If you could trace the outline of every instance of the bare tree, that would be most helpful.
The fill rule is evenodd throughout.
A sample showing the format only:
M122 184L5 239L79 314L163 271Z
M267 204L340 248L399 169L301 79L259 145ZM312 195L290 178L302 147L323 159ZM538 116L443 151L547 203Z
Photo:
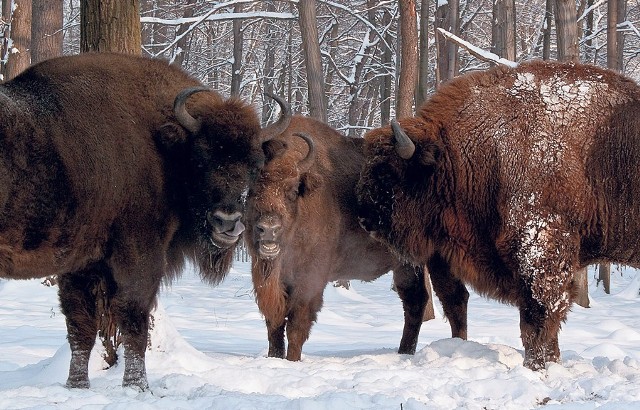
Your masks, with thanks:
M516 23L515 0L494 0L493 3L492 45L491 50L494 54L512 61L516 61Z
M299 14L299 19L306 70L310 116L323 122L327 122L327 112L324 87L323 72L317 25L316 10L316 4L315 0L300 0L298 4Z
M183 66L185 63L188 57L190 34L187 30L189 26L188 22L179 25L176 34L177 41L170 61L179 66ZM184 12L183 16L185 20L194 16L194 8L197 0L188 0L184 6Z
M438 83L444 82L451 79L457 75L459 66L458 53L458 47L456 43L447 40L441 35L436 34L437 58L436 78ZM459 0L453 0L451 1L438 3L435 14L434 24L435 29L442 28L448 32L458 36L459 34Z
M570 61L579 62L577 29L577 13L575 0L555 0L555 18L557 41L557 57L558 61Z
M242 19L233 19L233 36L234 40L233 45L233 54L231 78L231 95L236 96L240 94L240 90L242 77L242 71L243 42ZM234 7L234 12L239 14L242 10L242 5L238 3Z
M25 69L31 64L31 34L32 12L32 4L31 0L23 0L16 4L12 14L10 36L12 43L8 51L4 79L8 80L13 78Z
M400 62L400 66L398 90L396 102L396 117L407 117L413 115L413 106L416 87L417 86L418 50L417 16L415 0L399 0L400 16Z
M31 52L31 58L32 64L54 57L62 55L63 49L63 4L61 1L41 0L33 0L31 38L32 43Z
M626 0L608 0L607 5L607 67L614 70L622 72L623 68L623 60L624 34L618 29L618 25L625 19L626 5Z
M419 24L419 54L418 77L418 85L416 93L416 107L420 107L426 100L428 96L430 84L429 67L429 0L421 0Z

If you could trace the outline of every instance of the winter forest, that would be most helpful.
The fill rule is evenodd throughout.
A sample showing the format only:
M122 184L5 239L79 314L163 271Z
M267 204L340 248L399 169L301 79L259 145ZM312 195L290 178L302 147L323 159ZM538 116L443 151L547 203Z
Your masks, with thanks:
M225 95L241 95L261 108L263 91L271 91L283 96L292 104L294 111L324 120L345 134L361 136L366 130L387 122L393 116L409 115L442 81L467 72L486 68L498 60L517 62L534 59L552 59L588 62L618 70L637 80L640 75L640 3L636 0L544 0L358 1L301 0L297 1L259 1L145 0L126 2L86 0L82 1L3 0L2 29L2 75L8 79L30 64L51 56L95 49L136 52L129 42L141 32L139 50L144 55L169 59ZM121 15L121 20L134 19L133 32L121 28L114 39L95 48L81 42L81 26L96 18L99 13ZM272 116L271 107L265 105L262 113L264 122ZM80 16L83 5L87 16Z

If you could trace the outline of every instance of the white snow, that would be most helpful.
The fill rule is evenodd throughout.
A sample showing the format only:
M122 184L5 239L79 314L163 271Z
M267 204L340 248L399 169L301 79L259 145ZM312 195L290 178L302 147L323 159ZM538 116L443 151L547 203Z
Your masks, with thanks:
M438 310L438 318L423 325L416 356L395 354L401 336L402 310L397 295L390 290L390 274L372 283L352 282L350 290L328 286L325 292L325 305L303 351L303 361L294 363L265 357L267 349L266 330L252 295L248 262L239 262L219 287L209 287L190 272L161 294L161 309L156 312L151 349L147 354L147 367L151 391L142 393L120 387L123 366L105 370L95 351L90 367L91 389L71 390L64 388L70 354L65 338L64 318L59 309L55 288L45 287L38 281L0 281L0 408L18 409L285 409L528 409L543 406L554 409L628 409L640 407L640 275L633 269L613 270L612 295L606 295L590 280L591 309L574 306L559 338L564 363L551 365L539 373L523 368L517 309L472 294L469 304L469 341L449 338L449 327Z

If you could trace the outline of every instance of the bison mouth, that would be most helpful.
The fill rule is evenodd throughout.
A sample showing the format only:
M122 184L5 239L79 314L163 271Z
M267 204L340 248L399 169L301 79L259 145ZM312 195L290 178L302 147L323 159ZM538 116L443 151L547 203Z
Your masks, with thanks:
M245 226L240 219L242 215L240 212L228 213L219 210L217 211L211 211L207 213L205 226L210 230L209 234L209 238L212 245L218 248L229 248L237 243L245 229Z
M260 241L258 251L261 258L270 260L276 258L279 254L281 250L280 246L277 242L269 241Z
M227 248L232 246L238 242L240 235L234 235L230 233L222 232L224 233L212 233L210 239L211 243L218 248Z

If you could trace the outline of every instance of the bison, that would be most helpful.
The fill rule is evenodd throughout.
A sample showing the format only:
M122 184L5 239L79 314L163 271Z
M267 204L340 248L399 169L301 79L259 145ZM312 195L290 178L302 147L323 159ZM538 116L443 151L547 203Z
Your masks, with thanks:
M191 260L206 281L217 284L229 269L234 247L244 229L241 219L248 187L265 161L261 143L282 130L280 122L262 131L255 109L238 99L224 99L181 70L163 61L115 54L99 53L57 58L32 66L14 79L0 85L0 278L26 279L58 274L61 309L65 316L71 353L67 387L89 387L88 361L97 334L96 297L91 290L98 281L106 281L108 304L122 333L125 362L123 385L147 390L145 359L149 314L163 279L169 280L180 272L186 259Z
M587 65L535 61L512 68L499 67L462 76L441 87L420 109L416 118L406 118L366 133L366 160L357 189L362 227L397 253L415 263L437 263L482 294L518 307L525 366L535 370L544 368L546 362L560 362L558 334L575 296L574 272L590 264L609 261L638 266L640 262L640 190L636 184L640 176L640 88L633 81L610 71Z
M285 358L285 329L288 342L286 359L300 361L302 348L323 304L323 292L328 282L343 279L373 280L392 270L394 282L403 305L405 323L398 353L414 353L428 296L425 290L423 268L413 266L396 257L383 245L374 240L359 226L356 211L355 185L364 162L363 139L345 137L325 124L306 117L294 116L285 132L265 144L267 161L250 193L247 205L245 241L252 257L252 278L257 303L266 321L270 357ZM449 282L441 270L435 270L432 284L442 302L454 336L466 338L466 305L468 294L461 282Z

